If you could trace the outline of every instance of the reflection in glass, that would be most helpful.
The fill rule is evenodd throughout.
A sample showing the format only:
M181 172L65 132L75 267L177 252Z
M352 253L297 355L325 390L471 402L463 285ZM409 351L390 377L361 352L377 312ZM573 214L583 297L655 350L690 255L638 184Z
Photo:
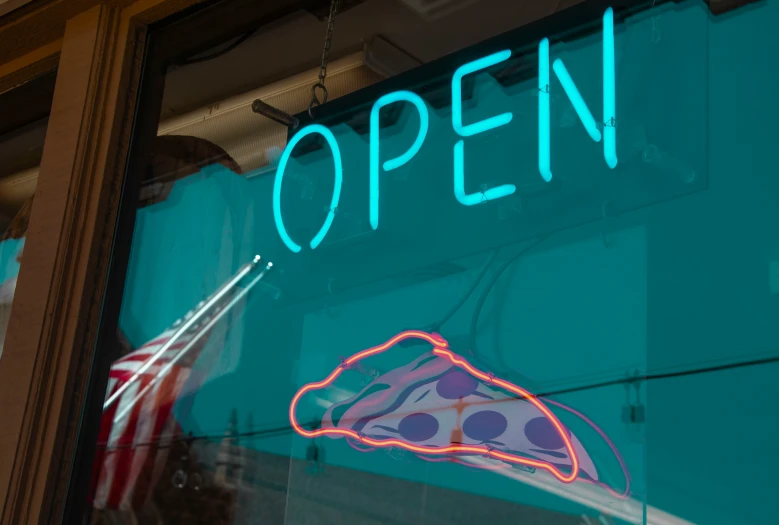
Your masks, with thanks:
M343 55L331 69L331 95L342 103L319 108L312 124L305 111L317 69L270 83L205 110L177 113L169 100L142 184L117 337L122 356L113 364L94 473L93 523L312 523L648 523L660 525L759 522L773 505L763 468L772 458L739 460L748 482L723 479L721 434L735 443L757 442L766 448L779 432L776 418L748 398L773 399L770 364L743 366L742 360L777 352L776 307L768 269L778 258L777 178L772 176L767 113L776 113L768 98L754 95L748 124L739 124L745 100L733 96L747 71L764 85L777 85L775 74L744 62L770 59L749 26L779 16L777 1L714 23L704 3L691 0L617 15L604 40L602 13L587 30L543 41L482 43L445 71L424 68L384 89L383 74L356 55ZM289 130L250 111L255 98L300 118L302 128ZM712 506L708 493L739 492L739 502ZM168 93L187 75L184 68L167 72ZM718 424L725 413L749 417L749 424ZM510 183L515 190L490 199L487 191ZM381 9L369 0L351 12L356 15ZM453 107L452 79L466 63L472 67L457 80ZM719 395L730 382L739 386L728 396ZM761 504L757 519L740 519ZM477 62L511 47L491 62Z

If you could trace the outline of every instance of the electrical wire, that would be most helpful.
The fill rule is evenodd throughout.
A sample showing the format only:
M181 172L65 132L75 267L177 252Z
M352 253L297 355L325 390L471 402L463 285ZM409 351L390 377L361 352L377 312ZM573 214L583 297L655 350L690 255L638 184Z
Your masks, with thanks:
M475 278L470 287L462 297L438 320L421 328L424 331L432 333L438 333L442 331L442 328L464 305L479 285L489 269L494 262L500 250L496 248L492 253ZM400 342L401 347L415 346L418 342L411 340Z
M483 356L478 349L477 337L477 329L481 313L485 303L496 283L505 272L509 268L522 257L547 239L549 235L538 238L506 261L498 269L487 284L480 297L473 311L469 333L469 341L470 349L475 359L490 368L494 368ZM498 350L499 361L504 375L509 372L513 375L521 377L524 384L533 383L530 379L514 371L506 365L505 361Z
M428 331L439 331L443 325L447 323L462 307L478 286L498 256L499 250L495 249L492 253L474 280L471 286L458 302L454 304L452 308L437 322L433 325L434 329Z
M539 394L534 394L538 397L548 397L608 387L617 385L632 384L639 382L647 382L657 380L670 379L725 371L748 367L759 366L779 363L779 356L772 356L770 357L741 361L730 363L692 369L644 374L637 374L628 378L618 379L597 383L575 387L560 389Z
M193 58L187 58L177 63L177 65L189 65L197 63L200 63L221 57L234 50L254 34L258 29L253 29L240 36L228 46L218 51L208 55L197 56Z

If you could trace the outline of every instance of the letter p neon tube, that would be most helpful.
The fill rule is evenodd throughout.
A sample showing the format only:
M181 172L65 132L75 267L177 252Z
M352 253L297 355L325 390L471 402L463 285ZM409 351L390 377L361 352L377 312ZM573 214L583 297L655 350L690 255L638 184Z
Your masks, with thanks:
M370 200L369 209L371 226L374 231L378 228L379 220L379 201L380 147L380 139L379 135L380 129L379 117L381 108L397 102L408 102L414 105L419 113L420 125L416 139L407 151L399 156L384 162L383 167L384 171L390 171L398 168L409 162L419 151L426 137L429 127L429 115L427 107L421 97L411 91L399 91L385 95L377 100L372 107L370 121Z

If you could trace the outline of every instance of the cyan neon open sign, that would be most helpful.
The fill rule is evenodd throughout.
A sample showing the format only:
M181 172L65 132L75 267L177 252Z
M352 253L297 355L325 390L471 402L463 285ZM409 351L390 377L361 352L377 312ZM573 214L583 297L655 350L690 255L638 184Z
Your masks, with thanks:
M553 177L552 168L550 70L554 72L586 131L593 141L603 143L604 161L613 170L618 164L616 145L616 81L613 9L609 8L604 12L602 34L603 117L600 125L593 115L562 60L558 58L550 64L550 44L546 37L538 45L538 171L544 181L549 182ZM429 110L422 97L410 91L398 91L383 96L374 103L370 115L369 144L369 214L371 227L375 230L379 227L380 212L379 203L381 171L387 172L397 169L411 161L423 146L429 129ZM513 113L509 112L466 124L463 120L462 85L464 77L504 62L512 56L511 50L504 50L465 64L456 69L451 81L452 126L459 138L453 145L454 164L453 181L454 193L459 204L471 206L515 194L516 185L504 184L474 193L466 193L465 148L467 138L507 125L513 118ZM283 242L294 253L300 252L302 248L290 236L285 227L281 210L281 194L283 178L293 150L302 139L313 134L321 135L330 147L334 165L334 185L329 210L322 226L309 243L311 249L317 248L324 239L332 225L339 202L343 181L343 165L340 147L334 134L326 126L315 124L304 128L290 140L280 158L273 189L273 210L276 227ZM410 103L415 107L420 119L419 129L413 143L402 155L381 162L379 113L383 107L397 103Z

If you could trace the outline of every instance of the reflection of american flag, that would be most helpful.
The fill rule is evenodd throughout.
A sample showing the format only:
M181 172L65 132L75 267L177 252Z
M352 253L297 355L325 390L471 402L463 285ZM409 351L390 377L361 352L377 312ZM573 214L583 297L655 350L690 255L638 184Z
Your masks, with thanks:
M129 510L142 508L167 459L166 443L181 433L181 428L171 412L185 384L197 387L201 381L187 381L192 373L192 365L199 355L210 334L203 334L183 359L179 361L145 393L141 399L136 399L160 372L202 330L194 328L181 335L170 348L123 393L120 398L103 413L93 475L94 491L93 505L97 508ZM173 327L139 349L121 358L111 366L106 399L130 379L148 359L155 355L177 330ZM133 403L132 408L122 418L116 418Z
M180 422L175 417L186 417L190 406L179 406L174 415L173 408L179 398L192 402L192 395L202 384L205 375L192 368L207 341L221 351L230 322L219 321L230 311L233 319L241 317L246 295L273 265L259 266L260 256L255 256L253 260L243 266L211 296L186 316L183 325L176 324L148 344L112 363L93 470L91 491L93 504L96 509L133 510L142 508L148 499L166 463L169 443L183 434ZM240 281L259 268L263 270L243 287L237 288ZM200 362L197 370L208 371L208 365ZM208 352L212 358L222 352Z

